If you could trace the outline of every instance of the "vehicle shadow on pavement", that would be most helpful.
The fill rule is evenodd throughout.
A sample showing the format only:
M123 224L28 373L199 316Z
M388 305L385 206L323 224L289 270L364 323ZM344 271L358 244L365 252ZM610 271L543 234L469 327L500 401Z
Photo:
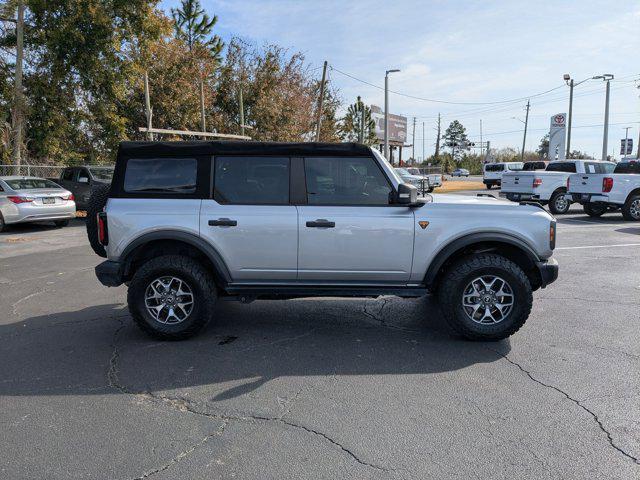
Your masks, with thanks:
M33 234L51 231L59 231L64 229L85 227L85 222L83 218L76 218L70 220L69 226L65 227L58 227L53 224L53 222L48 222L22 223L6 225L4 231L0 233L0 237L25 234Z
M124 306L114 304L88 307L81 310L35 317L0 327L0 340L3 344L0 354L0 395L13 396L58 395L86 395L116 393L141 394L194 387L206 387L208 401L218 402L249 394L271 380L283 377L318 377L433 374L458 370L473 365L498 361L510 351L509 340L489 344L466 341L453 335L444 324L436 303L428 298L409 300L386 297L378 300L309 299L286 301L257 301L249 305L220 301L216 314L219 318L197 337L181 342L162 342L149 338L137 329Z

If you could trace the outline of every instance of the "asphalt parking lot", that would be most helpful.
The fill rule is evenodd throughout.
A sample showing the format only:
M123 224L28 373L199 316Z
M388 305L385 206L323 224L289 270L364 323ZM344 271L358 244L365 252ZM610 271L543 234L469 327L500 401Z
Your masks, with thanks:
M640 479L640 224L624 222L618 213L593 220L574 207L571 214L559 218L556 257L560 263L560 280L535 294L532 314L524 328L508 340L496 343L472 343L451 335L431 298L404 300L392 297L367 300L318 299L219 303L217 322L193 340L172 343L150 340L132 324L125 306L126 289L101 287L92 270L101 261L86 244L83 221L78 220L65 230L46 226L17 226L0 235L0 453L0 478L61 479L207 478L276 479L286 478L499 479Z

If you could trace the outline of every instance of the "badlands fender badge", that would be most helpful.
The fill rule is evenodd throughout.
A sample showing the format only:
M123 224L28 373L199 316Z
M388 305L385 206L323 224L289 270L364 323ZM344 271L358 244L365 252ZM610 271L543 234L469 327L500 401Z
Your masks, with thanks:
M429 222L427 221L420 221L418 222L420 226L424 231L429 224Z

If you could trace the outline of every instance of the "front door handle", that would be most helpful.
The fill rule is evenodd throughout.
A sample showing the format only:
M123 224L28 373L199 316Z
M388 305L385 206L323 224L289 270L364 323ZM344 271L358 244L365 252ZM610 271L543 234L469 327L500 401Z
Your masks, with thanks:
M220 218L216 220L209 220L208 223L209 226L237 226L237 221L226 218Z
M325 219L318 219L314 221L308 221L306 222L306 226L312 228L334 228L335 226L335 222L329 221Z

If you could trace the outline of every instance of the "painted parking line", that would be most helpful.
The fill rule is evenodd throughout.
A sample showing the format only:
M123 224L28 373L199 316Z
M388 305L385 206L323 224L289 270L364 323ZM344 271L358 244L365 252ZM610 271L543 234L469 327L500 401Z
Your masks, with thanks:
M564 250L585 249L606 248L625 247L640 246L640 243L628 243L626 244L621 244L599 245L576 246L566 247L558 247L554 250Z

